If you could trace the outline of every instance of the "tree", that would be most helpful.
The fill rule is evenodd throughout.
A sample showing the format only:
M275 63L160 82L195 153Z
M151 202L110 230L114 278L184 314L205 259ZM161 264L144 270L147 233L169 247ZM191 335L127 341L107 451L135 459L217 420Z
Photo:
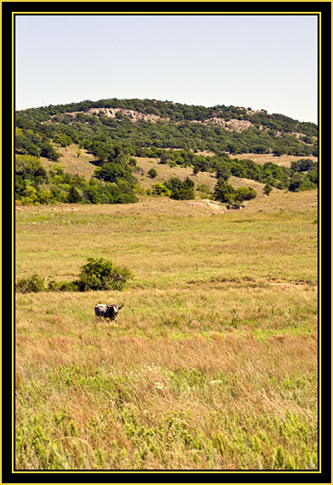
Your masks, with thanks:
M50 142L45 142L41 147L41 156L51 159L53 161L58 161L58 160L62 155L55 150L53 146Z
M79 278L76 282L80 291L99 290L114 290L121 291L123 290L128 279L134 277L130 270L124 267L116 267L112 261L101 258L88 258L87 263L81 267Z
M221 162L217 164L216 169L216 177L219 179L221 177L226 181L230 178L231 174L231 171L229 165L228 167L228 163L222 162Z
M269 195L272 191L273 190L271 186L267 183L263 189L263 193L266 195Z
M118 183L119 180L124 180L133 185L137 182L136 178L133 176L129 167L121 165L115 162L108 162L103 164L101 168L96 169L95 176L104 180L110 182Z
M244 187L240 187L240 188L236 190L235 194L234 199L240 202L242 202L245 200L250 200L256 197L257 193L256 192L253 188L249 187L248 188Z
M79 193L77 189L72 185L69 191L68 196L67 198L69 203L79 203L82 199L82 198Z
M169 196L171 195L171 191L164 185L160 183L157 183L152 185L152 193L153 195L164 196Z
M220 177L215 187L214 192L214 199L219 201L222 202L232 202L234 199L235 191L232 186L227 183L224 179L223 177Z
M194 182L187 177L183 183L178 177L173 177L165 183L166 186L171 192L170 198L177 200L191 200L195 198L195 186Z
M273 152L274 156L280 157L281 156L284 154L284 150L281 148L278 147L274 149Z
M154 178L158 175L157 171L153 168L148 171L148 176L149 174L150 178Z

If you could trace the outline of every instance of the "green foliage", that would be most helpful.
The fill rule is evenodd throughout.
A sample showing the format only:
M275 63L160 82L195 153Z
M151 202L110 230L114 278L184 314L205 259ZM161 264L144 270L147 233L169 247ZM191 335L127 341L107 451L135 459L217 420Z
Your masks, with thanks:
M168 196L168 198L171 194L171 191L163 184L161 183L157 183L152 185L152 193L153 195L164 196Z
M263 189L263 193L266 195L269 195L272 191L273 190L271 186L268 184L267 183Z
M220 162L216 164L216 177L219 179L221 177L226 181L230 178L231 174L231 170L230 166L231 165L226 162Z
M117 183L120 179L121 180L125 181L133 185L138 182L134 176L133 176L131 171L129 167L116 162L117 161L108 162L104 163L100 169L95 172L95 176L105 181Z
M40 159L32 155L16 155L15 160L15 174L23 179L32 181L37 185L46 181L47 181L47 174L45 170L42 166Z
M233 201L235 196L235 189L225 181L223 177L220 177L214 189L214 199L219 201L222 202L228 203Z
M172 176L164 185L171 191L170 198L177 200L190 200L195 198L195 188L194 190L195 185L193 181L191 181L188 176L183 182L178 178Z
M240 188L236 190L234 200L236 200L240 202L242 202L246 200L250 200L256 197L257 193L256 192L253 188L249 187L248 188L244 187L240 187Z
M82 198L77 189L73 186L71 186L71 187L68 194L68 198L67 198L69 203L77 203L81 201L82 199Z
M58 161L58 160L62 155L54 149L53 145L49 142L45 142L41 147L41 156L48 158L53 161Z
M83 146L92 150L101 160L106 161L109 155L109 147L104 143L124 143L139 148L174 148L181 149L221 151L225 150L231 153L264 153L272 151L276 153L287 153L303 156L312 155L317 149L315 144L310 144L318 134L316 125L312 123L302 123L280 114L268 114L264 110L250 115L246 109L241 107L218 105L212 107L190 106L167 101L147 100L119 100L115 98L96 102L90 101L27 110L16 113L16 126L22 130L17 143L17 149L24 153L30 143L28 129L52 140L64 134ZM154 114L160 117L155 123L144 121L132 122L118 111L115 119L110 118L101 113L95 115L87 114L90 108L130 108L145 114ZM207 121L213 117L228 120L234 119L251 121L252 125L242 132L227 131L223 127L212 125ZM297 131L305 136L299 140L292 134ZM67 114L74 111L80 111L74 116ZM281 132L282 136L276 137L277 131ZM52 123L41 123L49 120ZM194 124L193 121L202 121Z
M126 284L127 280L133 276L129 269L125 268L116 267L112 261L101 258L88 258L87 264L81 267L80 276L78 282L79 291L100 290L115 290L122 291Z
M127 281L134 276L129 269L125 267L117 267L111 260L107 260L103 258L88 258L87 263L81 267L81 271L77 280L64 282L58 282L51 279L46 287L45 280L39 277L38 274L33 274L31 277L19 279L16 284L16 291L20 293L47 291L78 291L82 292L86 291L113 290L121 291L125 288Z
M20 293L23 293L34 292L34 293L47 290L46 289L45 284L45 280L40 277L37 273L36 273L31 276L31 277L19 279L16 284L16 291Z
M68 136L64 134L60 134L54 141L59 144L63 147L66 147L72 144L72 139Z
M289 191L296 192L307 190L312 190L317 188L317 187L309 178L304 176L300 173L296 173L291 177L289 187Z
M201 194L206 195L206 196L211 194L211 191L209 187L205 184L199 184L196 189L199 192L201 192Z
M158 174L156 170L152 168L152 170L151 168L148 172L148 174L151 178L155 178Z
M89 184L84 187L83 196L88 202L95 204L111 204L134 203L138 201L138 200L131 185L125 181L119 180L117 184L107 182L103 184L95 180L91 180Z
M230 185L225 181L223 177L220 177L215 187L214 192L214 199L228 204L230 208L238 209L243 201L252 199L256 197L257 193L253 188L249 187L241 187L236 190Z
M167 101L145 100L120 100L113 98L95 102L89 101L26 110L16 113L15 149L16 157L32 157L33 161L23 163L18 159L15 182L16 198L23 204L43 204L59 202L86 203L133 203L138 201L135 192L140 193L138 181L132 173L137 163L133 156L160 158L160 163L183 167L193 167L194 174L202 171L216 173L217 179L229 180L230 176L252 179L279 189L306 190L318 185L318 164L306 158L293 162L291 170L271 163L262 166L248 159L231 159L227 153L273 153L278 156L284 153L305 157L318 154L317 126L311 123L302 123L280 114L269 115L265 110L251 114L243 107L217 105L211 108L184 105ZM98 159L94 176L102 183L95 184L90 181L74 179L70 174L46 172L36 161L42 156L57 162L61 154L54 149L55 144L65 147L72 143L77 144L79 149L85 148ZM118 112L116 119L110 118L101 112L96 115L88 113L90 108L123 108L159 116L156 122L142 120L135 122ZM153 194L170 196L176 199L194 199L194 189L188 184L183 186L168 182L151 188ZM226 130L209 122L212 117L228 121L233 119L250 121L252 126L240 132ZM304 179L290 179L294 171L307 173ZM214 151L215 156L204 156L197 153L204 150ZM158 173L152 168L147 174L154 179ZM303 137L297 138L295 132L302 133ZM78 157L82 152L76 150Z
M318 163L314 162L310 159L300 159L300 160L292 162L291 163L291 169L298 172L302 172L317 168L318 167Z

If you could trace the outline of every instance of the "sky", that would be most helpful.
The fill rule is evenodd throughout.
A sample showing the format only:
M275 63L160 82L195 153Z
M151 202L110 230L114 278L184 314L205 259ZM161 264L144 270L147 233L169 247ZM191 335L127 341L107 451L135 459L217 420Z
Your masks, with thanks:
M297 120L317 123L318 105L318 67L317 16L312 15L56 15L16 15L15 20L15 110L89 100L94 101L107 98L130 99L153 99L200 106L231 105L255 109L264 109L270 113L280 113Z

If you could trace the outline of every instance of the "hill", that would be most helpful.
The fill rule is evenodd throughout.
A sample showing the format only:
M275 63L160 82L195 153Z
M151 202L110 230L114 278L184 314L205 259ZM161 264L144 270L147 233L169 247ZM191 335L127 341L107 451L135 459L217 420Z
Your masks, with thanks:
M15 122L16 128L15 144L16 160L16 199L22 203L78 202L91 203L131 203L137 201L137 194L154 193L153 184L169 184L164 193L173 196L177 186L177 197L193 199L193 190L197 189L194 195L200 196L200 189L211 197L218 179L222 177L227 182L230 176L254 181L278 189L294 191L316 188L318 181L317 158L317 127L312 123L302 123L282 115L231 106L216 106L209 108L152 100L124 100L111 99L94 102L88 101L63 105L36 108L16 112ZM157 173L155 181L148 173L150 165ZM62 168L56 162L61 161Z

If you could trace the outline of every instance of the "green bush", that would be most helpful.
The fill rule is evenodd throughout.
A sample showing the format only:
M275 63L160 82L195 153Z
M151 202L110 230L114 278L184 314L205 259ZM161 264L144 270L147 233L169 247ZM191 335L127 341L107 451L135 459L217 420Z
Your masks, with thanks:
M35 273L31 277L19 279L16 284L16 291L20 293L36 292L45 291L46 289L45 284L45 280L37 275L39 274Z
M263 189L263 193L267 195L269 195L272 191L273 190L271 186L268 184L267 183Z
M134 276L130 270L125 267L118 267L114 265L112 261L101 258L88 258L88 263L81 267L81 271L77 280L64 282L58 282L54 280L50 280L47 286L45 286L45 281L36 274L28 278L18 280L16 284L16 290L21 293L45 291L82 291L113 290L122 291L128 280Z
M74 292L75 291L80 291L79 286L77 281L59 282L58 282L54 280L50 280L48 284L46 289L48 290L46 291L70 291Z
M164 196L170 196L171 194L171 192L164 184L158 183L152 185L152 193L153 195Z
M87 264L81 267L80 277L76 282L80 291L99 290L116 290L121 291L123 290L128 279L133 276L130 270L124 267L122 268L115 266L112 261L101 258L89 258Z
M172 177L164 184L171 192L170 198L177 200L190 200L195 198L195 188L194 190L195 185L193 181L191 181L188 176L183 183L178 177Z
M235 195L235 200L241 202L245 200L250 200L256 197L257 193L256 192L253 188L249 187L248 188L244 187L240 187L236 192Z
M148 171L148 175L152 178L155 178L158 174L156 170L153 168L152 168Z
M214 189L214 196L215 200L222 202L228 203L233 201L235 196L235 191L232 186L227 183L223 177L220 177Z

